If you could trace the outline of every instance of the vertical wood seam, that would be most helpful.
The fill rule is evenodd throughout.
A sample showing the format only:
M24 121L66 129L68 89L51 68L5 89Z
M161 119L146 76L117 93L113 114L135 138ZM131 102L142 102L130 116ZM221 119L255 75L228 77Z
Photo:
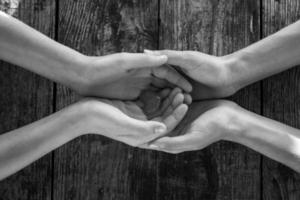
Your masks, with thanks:
M158 28L157 33L157 47L155 48L159 49L160 47L160 41L159 43L160 39L160 24L161 26L160 11L161 7L160 6L161 1L159 0L157 0L158 7L157 5L158 9L157 24L157 30Z
M263 155L260 155L260 200L263 200L264 181L263 172ZM259 39L261 40L263 37L263 0L260 0L260 14L259 12L260 30ZM260 114L263 115L264 106L263 104L264 100L263 91L263 81L260 81L260 101L261 99L260 106Z
M59 0L55 0L55 22L54 27L55 25L54 40L57 41L58 41L58 37L59 19ZM54 200L54 171L55 163L54 165L55 159L55 154L54 150L51 154L51 190L51 200ZM57 98L57 85L54 81L53 86L53 92L52 94L53 98L52 106L53 110L52 111L53 113L56 112L57 108L56 102Z
M160 49L160 36L161 32L160 31L161 21L160 17L161 13L160 8L161 10L161 1L159 0L157 0L157 6L158 10L157 15L157 42L156 40L157 44L156 49ZM159 155L157 153L156 155L156 187L155 192L156 190L155 199L158 200L159 200L159 183L160 179L159 174L159 164L158 159Z

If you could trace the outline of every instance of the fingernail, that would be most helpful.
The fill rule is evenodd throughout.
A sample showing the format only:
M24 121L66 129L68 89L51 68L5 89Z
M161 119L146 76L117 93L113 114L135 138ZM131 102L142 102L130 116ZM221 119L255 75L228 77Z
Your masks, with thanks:
M159 147L157 145L151 144L150 143L149 148L154 149L159 149Z
M154 133L157 134L161 134L165 132L167 130L163 127L157 127L154 129Z
M148 49L144 49L144 52L147 53L153 53L153 51Z

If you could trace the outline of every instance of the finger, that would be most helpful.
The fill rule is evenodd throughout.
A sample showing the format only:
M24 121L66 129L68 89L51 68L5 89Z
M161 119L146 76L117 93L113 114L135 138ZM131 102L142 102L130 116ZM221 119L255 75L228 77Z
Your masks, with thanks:
M167 97L170 95L171 91L171 89L167 88L162 90L158 93L158 94L161 100L159 107L160 108L156 108L155 112L150 113L148 112L146 113L148 117L148 119L151 119L161 116L163 112L162 108L168 106L167 102L165 102ZM182 91L178 88L175 92L180 91Z
M160 139L155 140L149 144L148 149L150 149L168 152L171 153L179 153L184 151L188 149L190 150L194 150L193 149L188 147L192 147L195 140L192 134L186 134L184 135L173 137L167 137L169 136L158 138Z
M174 110L170 115L162 119L162 122L167 126L168 132L172 131L179 123L184 117L187 112L188 108L189 107L185 104L181 104L176 108Z
M153 75L157 77L157 78L164 79L171 83L172 84L177 86L181 88L185 91L187 92L191 92L192 90L192 85L178 72L173 68L169 66L161 66L163 67L159 67L152 70Z
M161 79L156 77L152 77L152 79L151 83L154 87L161 88L172 88L175 86L169 83L169 82L164 79Z
M167 62L167 56L163 55L157 55L159 56L149 54L139 53L120 53L115 55L119 57L117 58L120 59L123 65L128 69L132 69L148 67L157 67L162 65Z
M151 113L148 113L149 119L157 118L156 119L156 120L160 119L163 114L167 110L170 105L173 111L175 109L171 106L173 101L173 100L178 93L181 93L181 89L180 88L176 88L171 91L170 89L166 89L165 91L161 91L161 92L160 96L162 100L160 101L162 102L159 109L156 109L156 111ZM161 95L162 95L166 98L163 99ZM170 94L167 94L168 93Z
M128 123L128 126L132 128L132 130L134 130L140 135L149 134L145 137L153 139L166 133L167 132L167 128L165 124L161 122L155 121L146 121L138 120L131 118L131 122Z
M171 105L172 105L173 108L175 108L179 106L179 105L183 103L184 99L184 95L182 93L178 93L178 95L177 93L173 100Z
M164 112L162 116L162 119L164 119L168 116L172 114L172 113L179 105L183 104L184 99L184 95L182 93L178 93L175 97L172 102Z
M155 55L157 56L161 55L165 55L169 58L168 59L167 63L173 65L175 65L183 67L186 63L186 51L167 50L157 50L153 51L149 50L144 50L144 53L151 55Z
M186 94L185 92L184 97L184 103L188 104L189 106L192 102L192 98L190 94Z
M176 88L172 90L168 97L164 99L161 105L160 110L163 114L165 111L169 106L170 105L172 104L173 100L178 93L181 93L181 89L180 88Z
M172 89L166 88L164 89L159 92L159 97L160 95L161 99L164 99L170 94L171 90Z

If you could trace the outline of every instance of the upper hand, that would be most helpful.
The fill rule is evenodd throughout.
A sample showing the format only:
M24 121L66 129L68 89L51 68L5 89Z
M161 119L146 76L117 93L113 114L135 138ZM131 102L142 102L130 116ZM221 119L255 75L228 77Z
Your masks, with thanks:
M167 56L161 56L149 55L142 53L118 53L99 57L87 57L84 73L84 83L76 90L81 94L87 96L94 96L106 98L128 100L136 99L142 93L140 92L146 89L152 89L154 90L167 87L172 88L176 86L189 93L192 89L191 84L186 80L174 69L170 67L161 67L167 60Z
M237 90L236 86L232 83L234 78L231 72L230 66L230 62L228 61L226 56L220 57L210 55L195 51L183 51L165 50L161 50L153 51L145 50L145 53L152 55L164 55L168 56L167 64L178 66L183 72L195 81L194 85L193 96L194 99L205 99L225 97L234 94Z
M221 100L216 100L214 101L207 101L196 103L192 108L194 116L187 114L187 119L195 120L185 129L187 130L182 130L182 135L176 136L175 137L169 136L162 137L152 142L148 147L150 149L162 151L170 153L182 153L180 152L199 150L204 148L211 144L220 140L230 140L234 135L238 133L238 127L236 124L236 119L238 119L236 111L238 107L235 103L229 101Z

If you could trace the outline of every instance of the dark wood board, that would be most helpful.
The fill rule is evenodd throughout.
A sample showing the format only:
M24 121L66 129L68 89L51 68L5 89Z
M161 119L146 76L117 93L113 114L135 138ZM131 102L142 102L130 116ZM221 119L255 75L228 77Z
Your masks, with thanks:
M260 199L260 155L249 149L236 144L225 142L220 142L197 152L184 153L176 156L165 154L160 154L158 159L159 167L158 199L256 199ZM199 1L191 0L175 1L171 0L162 0L160 3L160 28L159 49L166 49L189 50L196 50L215 55L225 55L244 47L258 40L260 36L260 1L230 0L222 0L218 1L208 0ZM232 99L244 107L260 114L260 83L258 83L246 88L235 95ZM195 103L195 107L191 112L197 112L197 106ZM188 124L191 121L188 117L184 123Z
M56 151L54 162L55 169L54 174L54 199L146 199L155 199L156 187L156 153L133 148L115 141L102 137L94 135L89 135L77 139L69 143ZM157 1L111 0L81 0L75 1L65 0L61 0L59 6L59 20L58 41L79 51L87 55L101 55L124 51L133 52L141 51L145 48L157 49L158 33L158 6ZM57 89L57 110L80 98L68 89L59 85Z
M76 139L53 152L53 162L49 154L18 173L0 182L0 200L21 199L158 199L281 199L300 200L300 175L280 164L262 156L247 148L228 142L220 142L200 151L173 155L136 149L100 136L90 135ZM63 0L57 1L23 0L14 16L53 38L57 30L58 41L88 55L103 55L122 51L139 52L144 48L157 49L198 50L209 54L224 55L244 47L276 31L300 18L300 2L296 0L198 0L153 0L149 1L121 0ZM56 101L53 105L53 84L45 79L7 63L1 61L0 74L0 117L2 122L0 128L1 134L34 121L50 114L54 108L58 110L79 99L75 93L59 84L56 88ZM231 98L247 109L264 115L300 129L300 108L297 104L300 99L299 69L295 68L266 80L261 84L257 83L242 90ZM182 126L188 125L197 110L196 102L184 122ZM59 25L55 31L55 15L58 15Z
M268 79L263 82L263 97L262 101L263 105L263 115L300 129L300 71L299 66L295 68L277 75ZM296 200L300 199L300 175L287 167L283 166L283 165L264 157L263 162L263 199L270 200ZM265 37L296 21L300 19L300 4L299 0L283 0L279 1L271 0L263 0L263 36Z
M0 134L4 133L35 121L52 113L53 93L53 83L39 76L24 70L19 67L0 61L0 118L1 122L0 127ZM0 199L3 200L51 200L51 194L52 164L51 154L40 159L24 169L0 182ZM2 10L12 13L14 12L13 16L49 36L54 38L55 30L55 1L49 0L43 1L31 0L29 1L24 1L12 9L8 4L1 6Z

